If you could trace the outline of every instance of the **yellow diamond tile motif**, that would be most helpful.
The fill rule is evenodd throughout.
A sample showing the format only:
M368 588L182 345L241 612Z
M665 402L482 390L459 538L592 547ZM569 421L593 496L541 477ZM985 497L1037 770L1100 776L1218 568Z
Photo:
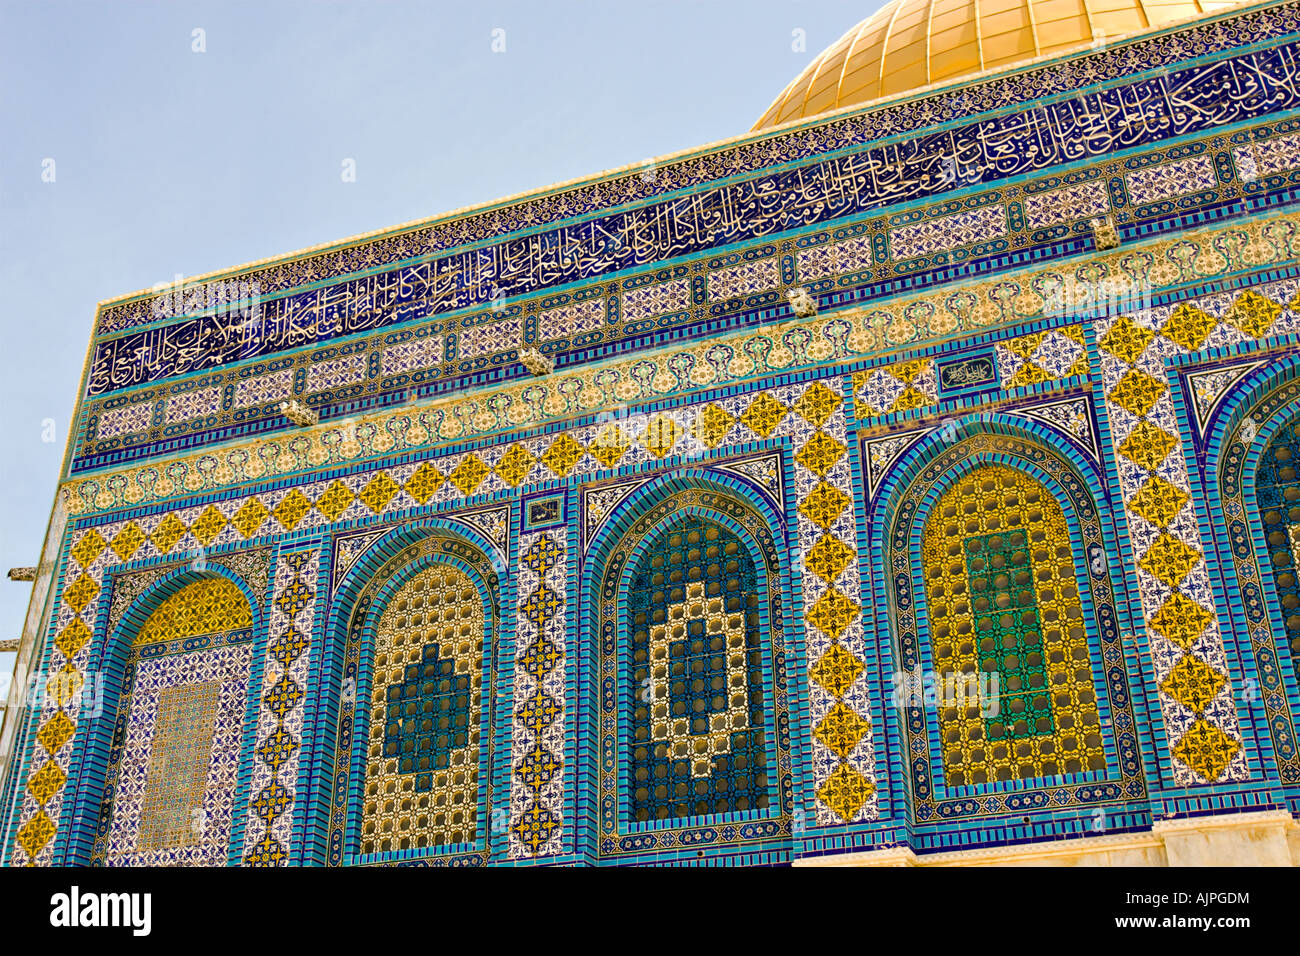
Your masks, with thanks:
M49 760L28 780L28 788L32 795L39 803L44 804L62 787L67 775L53 760Z
M488 474L489 470L486 464L472 452L464 458L448 476L448 480L465 495L472 494Z
M812 607L807 614L807 621L836 641L853 620L860 610L859 605L849 599L832 586Z
M1155 335L1153 331L1137 326L1128 316L1121 316L1098 343L1099 347L1131 365L1142 353Z
M1195 713L1201 714L1217 695L1226 682L1226 677L1196 657L1190 654L1183 657L1167 676L1160 686L1163 692Z
M928 368L932 360L928 359L922 359L898 363L889 367L888 372L904 383L912 383L920 373Z
M339 517L352 503L356 497L352 491L341 480L334 480L315 502L315 508L331 522L337 521Z
M714 448L723 441L736 421L734 417L716 404L709 403L697 414L694 426L694 433L697 438L710 449Z
M1167 527L1188 500L1188 495L1167 481L1157 475L1153 475L1128 502L1129 507L1157 527Z
M814 730L814 734L828 749L845 759L860 742L870 728L870 724L843 703L837 703Z
M614 467L630 447L630 442L624 432L617 425L607 424L598 431L587 451L606 468Z
M842 573L854 556L856 552L832 535L827 534L822 536L809 551L805 559L806 567L827 583L831 583Z
M1063 377L1085 376L1089 374L1091 369L1087 353L1085 351L1065 373Z
M292 531L311 509L312 502L295 487L273 510L273 514L277 521L288 531Z
M1146 414L1166 390L1165 384L1138 369L1134 368L1129 370L1111 390L1109 394L1109 399L1136 416L1141 416Z
M46 684L46 692L57 702L61 709L67 709L68 705L76 700L84 684L85 680L80 671L68 662L56 673L50 677Z
M822 477L842 458L847 449L845 445L819 431L805 443L795 457L800 464Z
M1218 320L1195 306L1187 303L1182 303L1175 308L1161 329L1161 334L1189 351L1195 351L1200 349L1205 340L1218 324Z
M543 454L541 458L542 463L558 477L562 478L567 476L582 456L585 450L582 445L566 433L561 433L551 444Z
M41 809L21 828L17 836L18 843L29 856L36 856L52 838L55 832L55 827L47 814Z
M38 740L50 755L56 755L75 731L75 724L60 710L38 731Z
M144 543L147 537L137 523L131 522L116 534L111 543L111 547L121 561L128 561Z
M1174 756L1206 780L1212 782L1217 781L1232 760L1240 746L1238 742L1204 719L1198 719L1173 749Z
M1155 471L1178 443L1177 439L1149 421L1143 421L1136 426L1118 449L1125 457L1149 471Z
M359 498L366 507L374 514L380 514L400 491L400 486L385 472L381 471L362 488Z
M863 805L870 799L874 791L873 785L861 774L846 763L841 763L817 792L819 799L843 821L849 822Z
M658 458L665 457L670 454L676 442L680 436L680 430L675 420L661 414L652 419L647 425L645 433L642 437L642 441L651 455Z
M1200 554L1166 532L1162 533L1138 562L1141 567L1169 587L1177 587L1201 558Z
M820 381L816 381L793 403L793 410L812 425L820 428L836 410L841 401L840 395Z
M1007 388L1014 388L1037 384L1050 380L1052 377L1044 370L1030 361L1026 361L1016 372L1007 383Z
M447 479L435 466L428 462L423 462L413 473L404 486L405 490L416 502L423 505L433 496Z
M201 545L208 546L228 524L226 517L214 505L209 505L191 526L190 530Z
M1005 343L1005 347L1014 354L1028 360L1041 343L1046 331L1013 338Z
M910 386L902 392L890 407L888 411L892 413L925 407L935 402L934 398Z
M753 400L740 417L741 422L761 437L768 438L788 413L787 407L763 391Z
M65 656L70 659L89 641L92 635L91 629L79 618L75 618L63 630L56 639L55 644Z
M83 536L72 550L71 555L83 569L89 567L98 557L108 545L104 539L97 530L92 529Z
M242 538L246 539L255 535L260 529L269 514L268 509L258 497L250 497L233 515L231 522Z
M842 697L851 687L866 666L850 652L839 645L833 645L822 656L810 671L810 676L835 697Z
M1185 649L1189 648L1204 632L1213 617L1209 611L1180 593L1174 591L1161 608L1150 620L1151 627L1166 638Z
M100 589L93 579L83 573L65 590L63 597L64 602L79 614L98 594Z
M851 499L837 488L824 481L817 485L799 505L799 511L824 530L828 530L833 523L850 503Z
M187 530L185 526L174 513L168 513L149 535L150 539L161 554L166 554L170 552L180 538L184 535Z
M1247 290L1235 300L1227 316L1227 321L1247 335L1253 338L1258 338L1268 331L1283 311L1283 307L1252 290Z
M537 459L521 444L513 444L498 462L495 468L496 474L510 487L516 487L526 479L536 464Z

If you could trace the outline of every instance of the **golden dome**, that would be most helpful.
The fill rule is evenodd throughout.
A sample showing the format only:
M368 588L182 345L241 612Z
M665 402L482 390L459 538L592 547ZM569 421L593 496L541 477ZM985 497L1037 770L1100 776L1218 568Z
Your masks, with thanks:
M926 87L931 84L1002 69L1040 57L1058 55L1090 45L1097 39L1143 33L1242 5L1245 0L892 0L821 53L785 90L752 128L758 130Z

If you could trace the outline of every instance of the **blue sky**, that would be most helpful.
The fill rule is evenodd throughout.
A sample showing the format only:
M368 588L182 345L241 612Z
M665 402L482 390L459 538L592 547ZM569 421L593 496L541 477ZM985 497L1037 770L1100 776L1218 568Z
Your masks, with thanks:
M97 301L184 276L200 274L540 187L743 133L813 56L882 4L801 0L442 2L65 2L0 0L0 309L7 371L0 379L0 483L0 570L36 562L47 523ZM0 579L0 635L19 636L31 587ZM344 182L340 172L345 159L355 160L356 182ZM505 52L493 52L494 30L504 30ZM194 30L201 29L205 52L194 52ZM795 30L803 31L805 50L795 50Z

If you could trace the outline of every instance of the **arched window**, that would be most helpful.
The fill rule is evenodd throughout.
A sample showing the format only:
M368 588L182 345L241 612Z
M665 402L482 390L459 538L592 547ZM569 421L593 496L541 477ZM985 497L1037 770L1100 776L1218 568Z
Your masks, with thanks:
M109 865L224 865L227 860L246 709L253 634L251 606L239 587L225 577L208 577L189 583L161 603L136 630L134 640L123 656L123 682L117 708L95 859Z
M950 786L1038 778L1105 769L1106 763L1076 562L1063 509L1044 485L1022 471L998 465L982 465L965 474L936 501L924 528L922 556L938 702L939 732L944 769ZM986 691L982 696L964 692L973 687Z
M612 514L588 551L594 660L590 673L599 727L598 750L589 766L597 770L596 855L602 863L633 862L643 853L664 850L689 858L748 849L784 851L789 845L792 787L790 730L786 693L788 595L783 593L786 547L779 520L738 491L716 487L710 478L687 477L678 482L653 485Z
M648 541L633 571L628 591L626 630L631 666L625 673L625 693L631 710L625 745L630 764L630 814L635 822L660 821L768 807L772 801L772 782L764 736L767 722L763 681L762 605L754 559L737 535L715 521L697 515L679 514L664 524Z
M465 572L450 564L434 563L409 578L387 601L377 625L361 845L362 854L473 843L476 838L485 618L482 595Z
M1270 569L1282 613L1282 621L1294 661L1300 661L1300 575L1296 556L1300 548L1300 417L1288 422L1275 433L1260 458L1256 481L1256 500L1268 551L1266 564Z
M347 636L341 648L343 696L332 754L333 779L349 778L350 786L329 804L329 862L335 866L423 858L485 864L491 856L489 817L492 750L492 671L500 618L499 581L492 562L476 544L441 529L413 528L374 545L373 566L362 560L356 596L347 598Z

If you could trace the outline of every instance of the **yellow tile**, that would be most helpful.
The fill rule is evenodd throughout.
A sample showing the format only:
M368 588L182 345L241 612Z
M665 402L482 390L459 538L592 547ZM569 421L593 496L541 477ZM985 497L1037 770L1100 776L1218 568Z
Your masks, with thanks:
M817 485L799 505L799 511L824 530L828 530L843 511L851 502L848 496L832 485L824 481Z
M874 791L873 785L861 774L846 763L841 763L817 792L821 801L845 822L849 822L858 811L870 798Z
M649 422L642 439L647 449L653 457L662 458L670 454L680 434L679 427L674 419L663 415L658 415Z
M99 594L100 588L88 575L83 573L66 589L63 595L64 602L79 614Z
M1120 316L1098 343L1100 348L1119 358L1126 363L1131 364L1140 356L1155 335L1153 331L1139 326L1126 316Z
M278 522L288 531L292 531L311 509L312 503L296 487L274 508L272 513Z
M1151 627L1171 641L1185 649L1189 648L1202 635L1212 619L1212 615L1205 608L1178 592L1173 592L1158 612L1150 620Z
M115 535L110 546L122 562L129 561L146 540L146 536L137 523L133 521L129 523Z
M242 538L247 539L252 537L259 531L269 514L269 510L258 497L251 497L234 513L231 523Z
M1238 742L1204 719L1196 721L1175 747L1173 751L1174 756L1209 782L1216 782L1231 762L1240 746Z
M1169 587L1175 587L1180 584L1190 571L1202 559L1200 553L1186 545L1166 532L1162 532L1138 563L1141 567Z
M94 529L90 529L77 543L71 551L71 555L83 569L89 567L98 557L108 545L100 533Z
M206 546L219 535L228 523L224 514L213 505L209 505L192 525L190 530L201 545Z
M850 652L837 644L829 648L816 663L810 671L810 677L834 697L843 697L853 685L864 668L864 664Z
M1149 421L1143 421L1137 425L1118 449L1125 457L1149 471L1154 471L1163 463L1172 449L1178 444L1178 440Z
M1226 677L1189 653L1172 669L1160 686L1163 692L1193 712L1200 715L1218 694L1226 682Z
M1158 527L1167 527L1188 500L1188 495L1157 475L1153 475L1139 490L1129 502L1129 507Z
M560 433L553 441L541 458L542 463L558 477L566 477L583 454L585 450L583 446L566 433Z
M828 749L845 759L853 751L870 729L870 724L843 703L837 703L814 730L814 734Z
M413 473L404 485L407 492L415 501L422 505L426 503L445 481L446 477L434 466L428 462L424 462Z
M859 605L842 594L838 589L832 587L807 611L806 620L833 640L837 640L855 619L861 610Z
M1137 416L1146 415L1167 389L1166 384L1135 368L1129 371L1111 390L1108 396L1110 400Z
M513 444L498 462L494 469L497 475L510 487L516 487L525 480L535 466L537 460L522 444Z
M768 438L788 413L787 407L770 396L765 392L761 392L749 405L739 418L743 423L762 438Z
M487 476L489 472L487 465L475 454L469 453L448 476L448 480L464 494L471 495Z

